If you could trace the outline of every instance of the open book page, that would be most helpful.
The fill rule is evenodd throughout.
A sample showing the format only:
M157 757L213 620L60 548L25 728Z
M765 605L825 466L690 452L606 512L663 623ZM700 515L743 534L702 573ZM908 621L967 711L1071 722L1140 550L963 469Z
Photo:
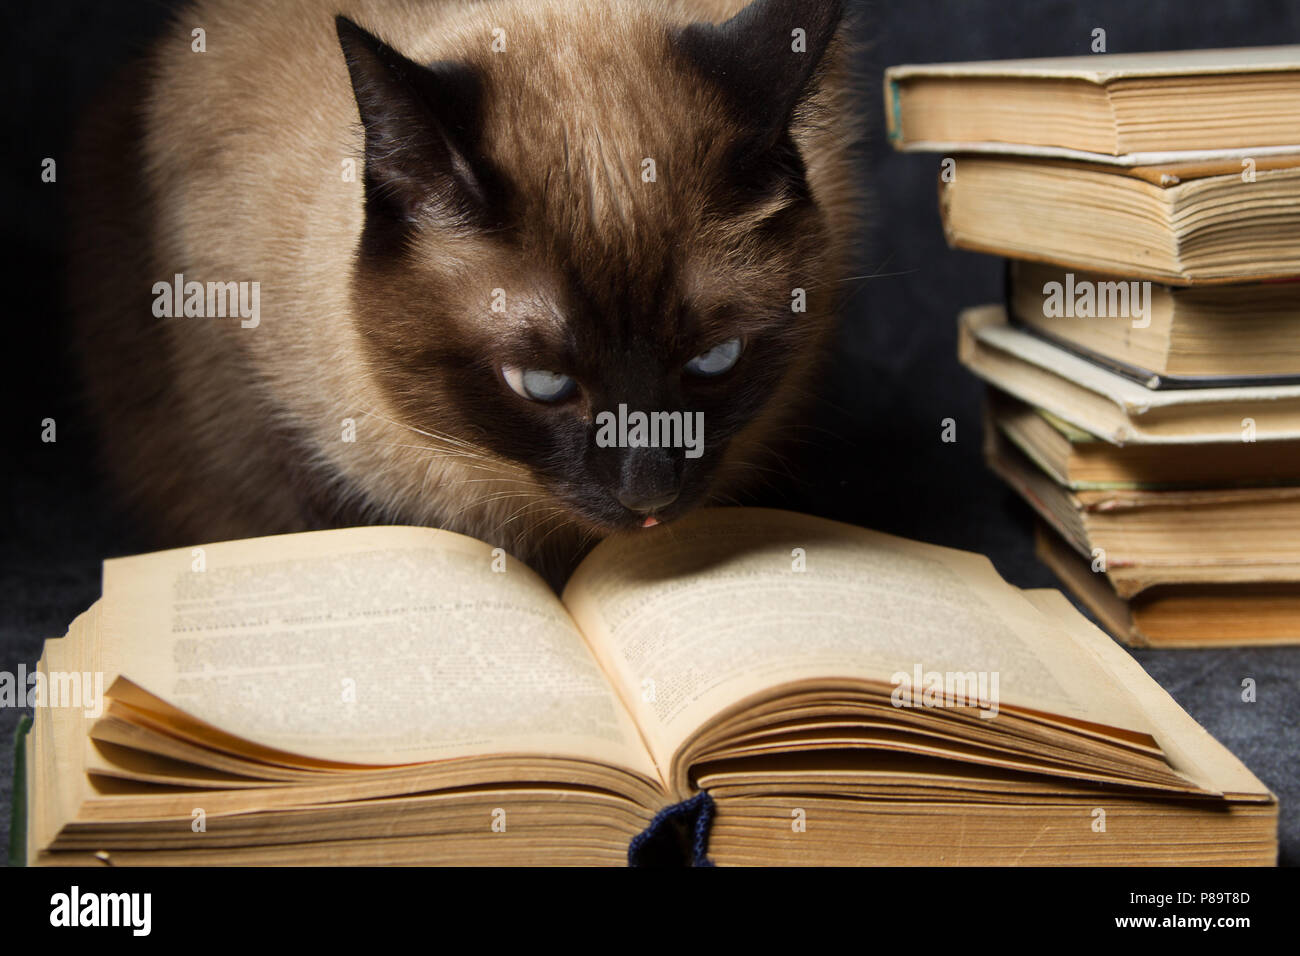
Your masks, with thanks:
M108 561L104 568L103 654L130 682L199 720L255 744L321 760L374 765L402 764L487 754L530 753L591 760L660 780L634 724L554 594L534 572L473 539L432 529L388 527L319 532L224 543Z
M955 673L996 675L1001 707L1016 706L1146 734L1148 725L1139 707L1086 650L1000 578L986 558L792 513L747 508L707 510L652 532L608 539L588 556L566 587L564 602L627 700L660 766L667 768L680 745L722 712L751 697L795 681L865 680L893 690L895 674Z
M1238 759L1184 711L1160 685L1146 673L1132 656L1078 612L1062 593L1053 589L1036 589L1024 592L1027 599L1070 631L1081 646L1088 650L1141 704L1151 723L1152 731L1172 766L1204 788L1226 794L1268 796L1268 790Z

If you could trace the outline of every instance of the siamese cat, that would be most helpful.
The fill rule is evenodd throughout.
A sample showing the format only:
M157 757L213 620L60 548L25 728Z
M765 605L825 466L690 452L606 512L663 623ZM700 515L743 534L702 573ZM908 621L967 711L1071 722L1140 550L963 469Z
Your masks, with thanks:
M841 0L321 0L197 0L183 9L144 63L96 109L75 151L73 289L82 364L109 471L134 511L175 545L379 521L443 527L485 540L555 575L586 545L610 533L643 533L707 502L724 502L763 472L770 449L793 427L834 322L838 284L849 267L856 198L850 148L855 135Z

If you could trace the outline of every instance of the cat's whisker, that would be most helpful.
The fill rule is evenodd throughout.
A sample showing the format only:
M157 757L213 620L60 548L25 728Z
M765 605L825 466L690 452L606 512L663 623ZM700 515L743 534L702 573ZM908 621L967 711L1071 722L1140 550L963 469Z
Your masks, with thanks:
M859 276L849 277L837 280L839 282L863 281L864 280L895 277L909 275L921 270L918 269L911 269L897 272L885 273L872 273Z
M564 520L560 520L550 530L549 529L535 545L535 550L540 552L547 539L556 531L567 526L568 522ZM567 514L561 510L560 514L562 518L567 518Z
M594 525L583 530L582 535L577 550L578 555L586 551L585 550L599 531Z
M531 535L535 534L551 520L559 517L562 521L568 517L567 512L561 507L551 506L538 515L535 524L530 527L522 526L513 536L512 540L516 548ZM536 553L538 547L534 544L528 547L529 551ZM498 529L498 534L505 533L504 522Z
M500 474L503 481L508 476L498 470L503 466L497 460L461 451L450 449L399 443L380 443L358 442L357 444L380 448L404 449L423 453L435 461L453 459L471 463L471 467L475 467L487 472Z
M524 511L538 500L541 500L541 496L531 494L527 492L503 492L493 495L471 499L454 512L446 517L445 521L452 521L459 517L472 508L481 507L495 502L518 498L525 498L529 499L520 511Z
M514 512L500 524L500 530L504 530L505 526L509 524L524 514L528 512L529 508L536 504L537 502L546 500L544 496L538 495L535 500L526 504ZM562 508L557 510L563 511Z
M396 427L402 428L431 439L474 451L483 451L480 447L464 440L450 436L421 429L407 423L384 416L370 409L363 409L362 413Z
M386 442L369 442L357 441L352 444L371 447L411 449L430 452L434 454L478 459L490 462L492 459L462 451L446 448L440 448L433 446L417 445L404 443Z
M421 483L419 495L421 501L427 500L426 495L426 488L433 473L434 467L439 460L437 456L430 455Z

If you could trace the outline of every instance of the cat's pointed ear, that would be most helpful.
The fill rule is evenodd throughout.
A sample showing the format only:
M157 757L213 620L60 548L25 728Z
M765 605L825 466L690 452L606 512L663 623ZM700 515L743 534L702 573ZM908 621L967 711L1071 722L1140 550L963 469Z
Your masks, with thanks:
M455 63L416 64L344 16L338 16L336 26L365 133L364 179L368 216L383 217L403 223L443 219L465 224L484 223L492 218L497 185L490 169L478 154L478 129L481 86L477 75L467 67Z
M739 119L753 132L756 151L772 146L788 130L795 108L818 72L843 17L843 0L755 0L722 24L694 23L679 30L672 40L676 48L723 91Z

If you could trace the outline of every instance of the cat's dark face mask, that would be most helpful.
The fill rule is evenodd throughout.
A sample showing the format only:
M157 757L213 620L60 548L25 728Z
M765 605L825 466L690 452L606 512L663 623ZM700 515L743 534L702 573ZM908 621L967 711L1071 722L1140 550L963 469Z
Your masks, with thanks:
M822 257L824 226L792 128L797 108L839 20L839 3L760 1L720 26L693 24L626 52L621 73L600 72L601 96L573 101L574 64L541 59L513 72L497 62L417 65L342 18L338 27L365 131L365 219L354 284L360 331L391 405L414 427L446 436L474 453L520 465L576 522L604 531L665 523L753 476L779 423L830 324L832 284ZM794 28L806 33L806 52L790 53Z

